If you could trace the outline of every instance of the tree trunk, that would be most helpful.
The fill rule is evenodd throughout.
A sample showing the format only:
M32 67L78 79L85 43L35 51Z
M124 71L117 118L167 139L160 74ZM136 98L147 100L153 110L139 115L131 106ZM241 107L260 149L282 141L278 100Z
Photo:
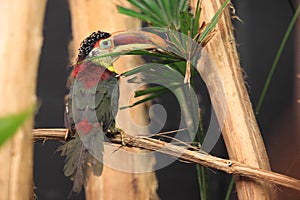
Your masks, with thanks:
M140 152L130 152L134 154L129 155L122 150L111 149L109 146L105 146L104 165L104 170L101 177L91 176L86 188L86 198L89 200L103 199L107 200L112 199L126 200L135 199L159 199L156 193L157 185L157 180L154 172L142 173L131 173L141 168L146 169L153 169L155 159L152 154L148 154L142 158L135 156L144 151L138 150ZM74 60L76 54L74 50L78 48L82 40L91 33L98 30L109 32L140 28L141 22L137 20L118 13L116 6L120 1L116 0L111 1L103 0L71 0L69 2L71 10L73 37L73 41L71 44L71 54ZM117 118L117 126L129 134L141 133L131 124L126 122L132 120L141 125L147 123L147 117L145 106L139 106L130 110L131 117L127 112L119 112ZM130 66L133 67L142 63L141 59L136 57L129 56L119 59L115 64L116 69L120 73L128 70ZM120 106L128 105L132 92L132 88L125 82L121 80L120 87ZM126 6L130 7L129 3L123 1ZM110 167L105 166L108 162Z
M210 94L213 107L216 113L227 149L230 158L251 166L263 169L270 170L269 162L265 147L259 130L245 86L237 51L229 9L226 9L222 15L216 28L217 33L204 49L207 53L210 60L200 60L197 66L208 88ZM239 199L249 199L253 200L260 199L272 199L273 190L272 186L263 182L235 175L236 187ZM216 1L203 1L201 17L201 21L209 22L213 16L225 1L221 0ZM207 68L207 61L212 65L213 60L215 69ZM194 0L194 4L198 1Z
M33 0L21 1L12 0L10 1L0 0L0 11L2 18L0 21L1 30L0 45L0 91L1 95L0 102L0 116L5 116L11 114L20 112L33 106L36 101L35 91L36 87L36 81L39 57L43 39L42 36L42 31L46 0ZM18 200L21 199L33 199L33 155L32 132L33 118L29 118L18 131L15 136L6 142L0 149L0 164L1 168L0 173L0 199Z

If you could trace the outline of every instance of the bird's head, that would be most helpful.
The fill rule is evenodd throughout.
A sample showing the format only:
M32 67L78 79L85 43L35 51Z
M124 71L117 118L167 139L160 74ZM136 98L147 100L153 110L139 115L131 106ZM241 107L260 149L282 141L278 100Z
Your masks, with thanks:
M166 46L165 41L160 37L152 33L143 31L133 30L135 31L124 31L116 32L111 34L104 32L99 31L93 33L84 40L81 44L78 55L77 62L82 62L86 59L94 63L102 66L115 73L112 63L119 57L116 55L112 55L115 53L125 52L133 50L150 49L161 48ZM106 54L110 54L110 56L100 57Z

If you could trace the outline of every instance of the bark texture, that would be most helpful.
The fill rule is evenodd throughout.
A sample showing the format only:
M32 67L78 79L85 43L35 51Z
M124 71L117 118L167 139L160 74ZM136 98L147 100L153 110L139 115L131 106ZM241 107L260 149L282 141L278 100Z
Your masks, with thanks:
M229 9L225 9L216 28L217 33L204 49L208 59L204 59L200 60L197 66L208 88L211 97L212 103L222 130L222 133L230 159L246 164L253 167L270 170L269 160L266 151L253 111L245 85L237 51ZM273 191L272 186L264 182L235 175L236 187L239 199L272 199ZM209 22L213 16L225 1L221 0L216 1L203 1L201 17L201 21ZM194 3L198 2L194 0Z
M155 163L155 159L153 155L149 154L143 158L134 155L140 154L143 150L136 150L140 153L127 153L123 151L114 151L117 149L112 149L106 145L105 150L104 162L105 162L103 174L99 177L92 176L90 179L86 188L86 198L89 200L103 199L107 200L114 199L126 200L135 199L159 199L156 193L157 185L157 180L154 172L142 173L130 173L142 169L152 169ZM130 8L130 4L126 1L121 1L115 0L111 1L103 0L69 0L71 12L73 36L73 41L70 46L71 54L74 60L76 55L75 51L79 46L81 41L88 35L94 31L99 30L112 33L116 31L140 28L141 21L119 14L116 6L120 3ZM139 131L129 122L133 120L135 124L143 125L147 122L145 106L139 106L130 110L130 114L126 111L118 113L117 120L117 126L123 129L129 134L139 133ZM120 73L129 69L142 63L142 60L136 57L127 56L118 60L115 64L116 69ZM128 105L132 101L131 96L133 88L125 82L121 80L120 87L120 106Z
M0 11L2 18L0 21L1 30L0 45L0 91L1 95L0 102L0 116L4 116L20 112L33 106L36 101L36 95L35 95L37 71L40 52L43 40L42 35L42 31L46 0L32 0L22 1L12 0L10 1L0 0ZM33 199L33 155L32 132L33 118L29 118L18 131L15 136L5 143L0 149L0 163L1 167L0 174L0 199L18 200L21 199Z

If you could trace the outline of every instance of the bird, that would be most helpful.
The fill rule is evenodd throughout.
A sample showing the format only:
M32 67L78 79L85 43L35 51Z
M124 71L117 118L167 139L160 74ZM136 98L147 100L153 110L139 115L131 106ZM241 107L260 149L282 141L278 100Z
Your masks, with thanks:
M82 41L76 61L72 67L67 86L69 91L65 99L65 126L68 130L69 134L68 140L62 145L58 149L65 158L64 172L65 176L70 178L73 182L73 187L71 192L79 193L86 184L91 173L96 176L101 176L103 169L103 159L105 135L109 131L113 133L117 131L115 120L118 111L119 101L119 77L113 65L113 64L119 57L118 53L134 50L158 48L166 44L164 40L155 34L149 32L137 30L131 31L121 31L110 34L110 33L99 31L94 32Z

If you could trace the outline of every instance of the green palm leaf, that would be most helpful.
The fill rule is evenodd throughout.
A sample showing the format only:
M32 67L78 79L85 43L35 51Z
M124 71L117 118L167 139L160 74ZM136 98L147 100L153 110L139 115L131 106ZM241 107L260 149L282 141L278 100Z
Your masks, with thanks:
M0 146L8 139L14 135L18 129L24 122L28 117L32 115L33 111L33 109L31 108L17 114L15 114L3 117L0 118Z

